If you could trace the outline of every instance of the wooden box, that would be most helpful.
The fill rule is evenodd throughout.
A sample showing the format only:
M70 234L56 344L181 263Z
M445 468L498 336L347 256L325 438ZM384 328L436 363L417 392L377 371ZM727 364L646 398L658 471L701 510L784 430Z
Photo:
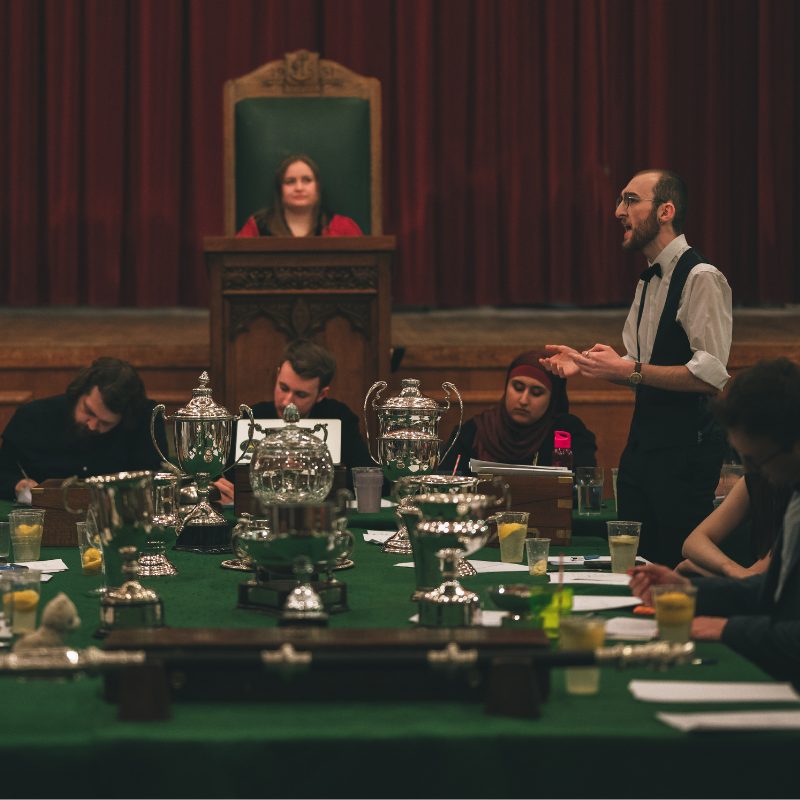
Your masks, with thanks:
M508 483L511 496L510 511L529 511L528 534L533 536L536 530L539 536L550 539L553 545L571 545L573 496L573 477L569 475L530 476L502 475L502 479ZM500 546L496 539L490 545Z
M70 487L65 494L68 504L81 514L74 514L67 511L64 505L65 496L61 489L63 479L47 479L31 490L32 508L45 510L42 545L46 547L60 547L77 546L77 537L76 522L83 520L89 505L89 489L81 486Z

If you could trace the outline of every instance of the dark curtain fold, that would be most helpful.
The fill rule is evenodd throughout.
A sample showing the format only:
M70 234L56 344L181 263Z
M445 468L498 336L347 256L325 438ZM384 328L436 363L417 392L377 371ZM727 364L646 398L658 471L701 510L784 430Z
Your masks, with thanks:
M800 303L798 268L800 61L800 4L790 0L227 0L0 0L0 302L7 305L202 306L209 302L201 237L222 232L222 90L224 82L301 47L380 79L383 87L384 229L399 237L393 291L396 306L614 305L628 302L642 260L620 254L620 228L613 218L613 198L635 170L652 165L670 166L685 176L691 189L687 237L729 276L737 305Z

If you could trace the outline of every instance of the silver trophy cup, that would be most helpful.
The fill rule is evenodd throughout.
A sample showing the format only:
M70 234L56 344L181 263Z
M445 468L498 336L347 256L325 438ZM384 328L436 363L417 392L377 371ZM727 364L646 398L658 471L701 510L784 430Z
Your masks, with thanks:
M446 382L442 384L446 399L441 403L422 395L419 389L420 381L416 379L402 379L400 394L380 402L380 395L387 386L386 381L378 381L370 387L364 401L364 418L368 449L373 460L383 468L386 478L393 481L407 475L420 475L432 472L446 455L450 448L440 457L438 426L442 417L450 408L450 394L452 390L458 400L460 415L457 436L463 422L463 403L459 392L453 383ZM373 393L371 406L377 417L377 436L378 456L374 456L370 435L368 413Z
M155 627L163 625L163 604L155 592L141 585L138 580L138 552L150 535L153 521L153 494L152 473L148 471L137 471L89 477L81 480L69 479L62 484L67 511L83 514L85 510L71 509L66 501L66 490L76 482L90 489L90 505L97 524L99 536L102 543L108 589L101 599L101 619L104 630L135 627Z
M187 526L227 526L225 519L213 509L208 501L209 484L220 477L228 467L234 423L246 415L250 421L248 446L252 441L254 426L252 410L244 404L239 406L240 415L233 415L212 399L208 373L203 372L199 379L200 385L192 390L192 400L173 415L165 415L165 406L161 403L153 409L151 420L151 436L155 447L161 458L175 470L192 475L197 483L198 503L178 524L178 534ZM160 413L166 422L171 423L175 450L180 467L173 465L161 451L155 435L155 422ZM246 447L239 459L248 451Z

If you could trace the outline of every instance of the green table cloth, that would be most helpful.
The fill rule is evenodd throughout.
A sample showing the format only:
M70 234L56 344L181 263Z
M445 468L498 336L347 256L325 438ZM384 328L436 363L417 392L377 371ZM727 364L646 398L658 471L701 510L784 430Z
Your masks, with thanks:
M553 670L551 694L538 720L487 716L480 705L454 702L393 702L389 696L366 702L284 703L185 702L172 704L172 718L165 722L119 722L116 707L103 699L101 678L85 677L66 682L0 677L3 729L0 745L5 796L120 797L478 797L784 796L796 794L791 756L799 737L793 732L684 735L661 724L654 715L660 710L709 710L712 706L683 707L634 701L626 685L633 678L662 677L698 680L768 680L764 674L720 644L700 644L700 655L718 660L716 666L680 667L662 676L639 668L625 672L605 668L598 696L575 697L565 694L562 670ZM236 608L237 585L247 574L219 568L224 557L169 551L179 576L146 580L164 599L167 624L180 627L254 627L275 625L275 619L263 613ZM414 585L413 570L393 565L409 558L385 554L362 539L368 520L353 516L351 527L356 537L355 568L337 573L348 585L351 611L333 617L330 625L359 627L406 626L415 609L408 599ZM48 548L42 557L62 557L69 569L43 585L43 602L64 590L77 604L84 625L68 640L76 647L96 643L91 634L97 626L98 600L84 596L77 548ZM478 575L462 582L476 592L503 580L525 578L525 573ZM578 537L566 553L606 552L604 539ZM499 551L486 547L473 557L497 561ZM582 592L594 594L617 590L586 587Z

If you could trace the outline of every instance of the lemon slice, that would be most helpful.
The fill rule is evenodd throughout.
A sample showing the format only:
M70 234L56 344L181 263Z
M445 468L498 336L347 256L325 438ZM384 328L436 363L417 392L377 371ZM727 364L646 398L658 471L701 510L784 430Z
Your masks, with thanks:
M24 523L16 525L16 531L18 535L20 534L26 537L40 536L42 532L42 526L39 524L25 524Z
M656 601L656 614L657 620L663 624L680 624L692 620L694 613L694 605L693 601L687 594L680 592L668 592L657 596Z
M520 523L502 523L498 525L498 536L499 540L503 540L509 536L516 534L520 534L524 535L526 532L526 526Z
M39 601L39 594L34 590L29 589L16 591L8 594L4 597L4 606L6 609L11 608L13 603L13 610L21 612L34 610L37 606Z
M97 548L89 547L82 553L82 565L83 573L89 575L97 574L102 571L102 553Z

